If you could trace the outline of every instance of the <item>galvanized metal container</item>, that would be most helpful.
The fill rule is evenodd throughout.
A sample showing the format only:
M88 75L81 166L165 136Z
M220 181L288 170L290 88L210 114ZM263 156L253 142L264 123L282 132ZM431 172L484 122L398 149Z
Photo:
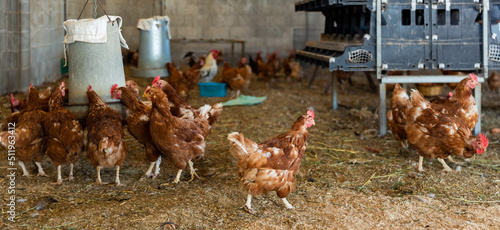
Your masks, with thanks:
M120 86L125 86L125 78L123 65L121 55L119 27L117 21L107 23L107 43L91 43L76 41L75 43L69 44L68 51L69 77L67 85L69 90L68 95L68 104L67 108L74 113L80 119L85 118L88 110L87 89L90 84L93 90L107 103L114 109L122 112L122 107L118 100L111 98L110 89L113 84L117 84Z
M165 77L169 76L169 74L165 67L165 63L171 62L170 41L168 34L168 21L152 20L150 31L139 29L140 33L140 40L139 53L138 68L132 68L132 75L138 77L153 78L157 76Z

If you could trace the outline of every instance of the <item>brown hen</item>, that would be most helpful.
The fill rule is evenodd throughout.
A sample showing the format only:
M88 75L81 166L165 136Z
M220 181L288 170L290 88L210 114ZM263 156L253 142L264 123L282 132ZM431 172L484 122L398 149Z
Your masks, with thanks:
M315 124L314 119L314 113L308 110L307 115L300 116L295 122L290 130L281 134L262 143L258 144L246 138L242 134L235 132L229 134L228 139L231 143L230 153L240 159L238 164L240 180L242 186L248 195L245 207L251 211L251 202L252 196L258 196L266 192L276 191L278 197L282 198L286 208L290 209L294 207L285 200L289 193L295 189L295 183L294 174L298 171L307 146L308 133L307 128Z

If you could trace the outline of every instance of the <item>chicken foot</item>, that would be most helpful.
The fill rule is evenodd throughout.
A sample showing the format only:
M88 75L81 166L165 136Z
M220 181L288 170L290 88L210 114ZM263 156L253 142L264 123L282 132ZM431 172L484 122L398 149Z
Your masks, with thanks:
M421 156L419 156L418 171L420 172L424 171L423 166L423 157Z
M161 156L155 161L150 163L150 166L147 171L145 175L146 178L150 178L154 179L159 175L160 171ZM153 169L156 164L156 168L154 173L153 174Z
M400 141L401 147L405 149L409 149L407 148L409 147L408 140L402 140L404 141Z
M198 179L202 179L196 174L196 171L193 166L193 162L190 160L187 162L189 163L191 178L189 181L189 182L193 180L194 178L195 175Z
M96 183L100 185L105 184L109 184L107 183L102 182L100 174L101 167L99 166L97 166L97 178Z
M19 161L18 163L21 167L23 171L23 176L28 177L30 177L30 175L26 169L26 168L23 162Z
M73 173L74 168L74 164L71 163L70 166L70 173L68 178L66 179L62 179L62 174L61 169L62 171L62 165L59 165L57 168L57 182L54 184L61 185L63 180L67 180L71 181L74 180Z
M35 162L36 165L38 169L38 173L37 176L39 176L48 177L48 176L44 171L42 167L40 162Z
M74 165L72 162L70 165L70 173L68 179L70 181L74 180L74 175L73 173L74 169Z
M152 162L151 162L149 167L145 175L146 178L154 177L154 173L153 175L152 171L156 163L156 161Z
M57 168L57 183L58 185L62 184L63 179L62 181L61 171L61 167L63 166L59 165Z
M182 174L182 169L181 169L179 170L178 171L176 177L173 182L173 183L177 184L175 183L179 183L181 174Z
M248 194L247 199L247 203L246 201L245 207L250 210L252 209L251 206L252 195L250 194Z
M282 200L285 205L287 209L294 209L294 207L285 199L287 198L282 198Z
M438 160L443 166L444 167L443 171L451 172L452 170L446 163L443 159L439 158L438 157Z
M455 164L461 165L465 163L463 162L456 161L450 156L449 155L447 159L451 162Z
M159 156L158 160L156 162L156 168L153 178L154 179L160 174L160 170L161 156Z

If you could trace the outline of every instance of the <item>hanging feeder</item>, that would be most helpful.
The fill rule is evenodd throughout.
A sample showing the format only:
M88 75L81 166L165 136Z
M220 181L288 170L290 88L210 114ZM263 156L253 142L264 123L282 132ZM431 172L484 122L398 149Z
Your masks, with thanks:
M165 67L166 63L171 62L170 41L171 37L169 25L170 20L168 16L155 16L155 17L139 20L137 25L140 35L140 39L138 63L138 67L131 67L132 75L136 77L153 78L157 76L166 77L170 75Z
M125 78L120 45L128 49L126 42L123 38L120 31L122 20L120 16L110 16L106 15L99 18L75 20L71 19L64 22L64 28L67 32L64 38L65 50L67 46L68 55L67 60L69 67L69 79L67 83L68 89L68 103L66 108L74 113L78 119L85 119L88 109L87 89L90 84L95 91L111 108L123 112L122 106L118 100L111 98L110 89L113 84L125 85ZM98 16L95 11L94 17Z

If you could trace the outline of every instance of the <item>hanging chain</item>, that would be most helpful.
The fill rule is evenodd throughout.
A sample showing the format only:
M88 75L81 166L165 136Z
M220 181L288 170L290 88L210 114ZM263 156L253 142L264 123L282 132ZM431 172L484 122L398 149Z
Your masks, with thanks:
M94 0L94 19L98 18L97 17L97 1L99 0Z

